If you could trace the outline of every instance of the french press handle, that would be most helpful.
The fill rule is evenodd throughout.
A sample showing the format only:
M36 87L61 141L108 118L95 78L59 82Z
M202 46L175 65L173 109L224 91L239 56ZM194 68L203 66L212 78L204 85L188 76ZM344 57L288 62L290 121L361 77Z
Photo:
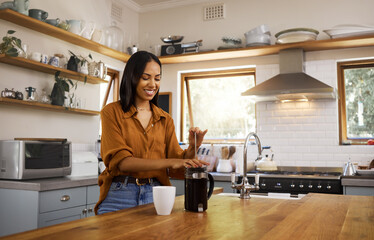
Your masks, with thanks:
M214 187L214 179L212 175L208 173L209 185L208 195L207 198L209 199L213 193Z

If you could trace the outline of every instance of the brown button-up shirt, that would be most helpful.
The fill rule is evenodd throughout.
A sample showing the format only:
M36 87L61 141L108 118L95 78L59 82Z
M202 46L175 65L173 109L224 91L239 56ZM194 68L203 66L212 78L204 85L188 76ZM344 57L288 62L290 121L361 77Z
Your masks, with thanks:
M151 159L183 158L186 150L182 150L176 137L174 124L171 116L151 103L152 117L146 129L143 128L137 117L137 110L133 105L128 112L124 113L119 100L104 107L101 112L102 133L101 140L101 155L106 168L99 177L98 182L100 189L100 195L99 200L95 207L95 213L97 213L98 206L107 196L113 177L120 175L128 175L137 178L157 178L162 185L171 185L167 171L167 169L136 172L121 172L118 167L120 162L127 157L131 157ZM184 169L178 171L169 171L175 177L182 178Z

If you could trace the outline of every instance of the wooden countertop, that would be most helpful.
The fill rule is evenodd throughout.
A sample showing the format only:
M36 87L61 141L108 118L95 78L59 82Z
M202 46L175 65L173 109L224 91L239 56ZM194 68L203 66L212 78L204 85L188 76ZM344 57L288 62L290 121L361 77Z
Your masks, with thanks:
M374 197L321 194L309 194L300 200L289 200L254 198L244 200L229 196L213 195L209 201L207 211L203 213L188 212L184 210L184 196L177 197L172 213L168 216L157 216L153 204L146 205L70 222L8 236L0 239L55 239L142 239L330 239L374 239Z

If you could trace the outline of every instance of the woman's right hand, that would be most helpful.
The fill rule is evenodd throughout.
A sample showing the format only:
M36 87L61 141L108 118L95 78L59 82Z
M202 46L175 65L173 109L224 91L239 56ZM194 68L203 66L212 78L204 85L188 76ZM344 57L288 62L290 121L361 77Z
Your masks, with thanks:
M202 160L196 159L171 159L171 167L172 169L176 169L184 167L189 168L203 167L203 165L210 165L210 163Z

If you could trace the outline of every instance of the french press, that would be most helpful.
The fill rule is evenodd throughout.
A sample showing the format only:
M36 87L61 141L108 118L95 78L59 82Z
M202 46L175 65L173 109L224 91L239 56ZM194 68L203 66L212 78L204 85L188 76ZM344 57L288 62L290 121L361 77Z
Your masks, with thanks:
M214 180L211 174L206 171L206 167L200 167L196 168L186 168L185 175L185 209L189 211L202 212L206 210L208 206L207 201L211 196L213 192L214 186ZM208 177L209 179L209 192L207 189Z

